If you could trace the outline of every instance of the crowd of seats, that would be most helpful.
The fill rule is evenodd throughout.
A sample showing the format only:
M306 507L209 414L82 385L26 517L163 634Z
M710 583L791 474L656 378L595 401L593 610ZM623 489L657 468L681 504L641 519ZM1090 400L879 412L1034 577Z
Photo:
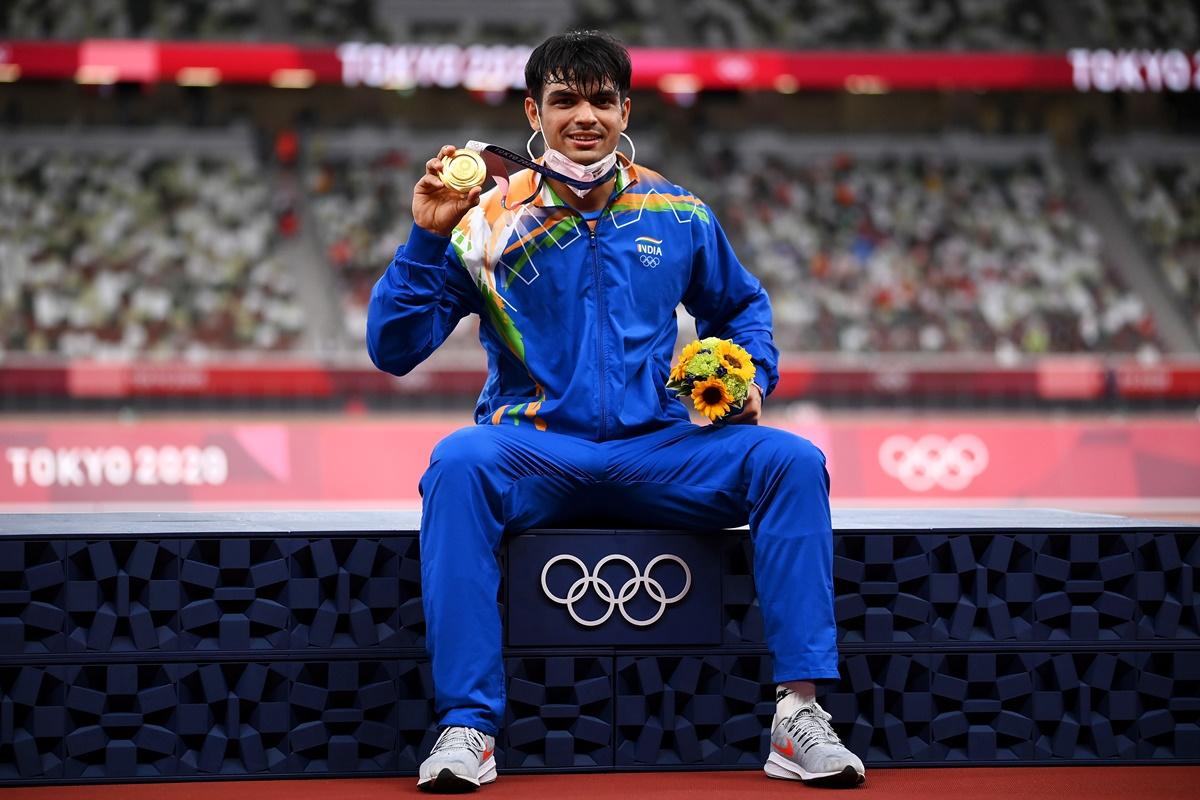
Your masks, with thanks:
M756 47L822 49L1057 50L1080 46L1119 48L1181 48L1189 52L1200 44L1200 0L1068 0L1055 4L1057 19L1051 19L1050 4L1035 0L707 0L679 3L668 0L582 0L568 5L560 0L509 0L501 4L451 0L431 4L423 0L285 0L275 3L235 0L12 0L0 8L0 37L69 39L104 38L213 39L302 42L395 41L533 44L551 34L570 28L606 29L633 46Z
M0 17L0 33L11 38L75 40L89 38L225 39L259 39L256 31L260 24L258 4L252 0L109 0L92 0L82 3L71 0L13 0L7 4L6 17Z
M1053 5L1058 17L1052 18L1050 4L1035 0L700 0L682 4L668 0L583 0L569 5L558 0L508 0L502 3L480 3L462 0L294 0L266 3L244 0L12 0L0 8L0 37L69 39L100 38L217 39L302 42L391 41L534 44L552 33L573 28L606 29L633 46L757 47L819 49L1061 50L1079 46L1122 48L1193 48L1200 44L1200 0L1068 0Z
M1046 48L1050 27L1043 4L1032 0L833 0L744 0L735 4L719 0L706 0L676 5L663 0L587 0L580 4L579 24L609 30L626 41L648 46L771 47L806 49L942 49L1025 50Z
M1102 236L1075 212L1068 185L1053 158L988 161L929 151L830 156L798 151L785 156L758 150L751 164L727 147L691 162L693 174L667 172L714 208L743 262L762 279L772 297L777 342L784 351L993 353L1002 361L1051 352L1118 352L1152 354L1162 347L1150 310L1105 260ZM278 251L289 229L272 204L272 179L250 159L151 155L132 150L126 155L89 155L27 148L0 151L0 194L5 212L0 220L0 345L4 350L107 357L299 349L305 313L298 298L297 276L283 267ZM342 324L340 350L361 354L369 291L411 228L411 189L423 165L403 151L322 154L317 148L302 169L307 240L333 272ZM1200 319L1200 171L1184 165L1149 168L1122 161L1111 175L1145 239L1155 247L1167 281ZM476 351L472 325L462 325L448 349Z
M1190 53L1200 46L1200 0L1078 0L1077 17L1078 26L1074 33L1078 38L1067 45L1131 49L1165 49L1178 48Z
M1075 213L1061 171L1037 158L1009 165L915 157L857 159L847 156L799 161L769 159L756 166L741 165L730 150L706 160L700 174L671 176L695 190L715 209L742 260L763 280L772 297L778 345L788 351L995 353L1001 360L1052 352L1152 352L1159 347L1151 312L1104 260L1101 235ZM309 171L307 182L321 244L341 283L347 348L360 347L370 289L411 226L410 191L419 171L407 156L394 152L385 155L326 158ZM471 335L457 335L449 347L472 348Z
M153 155L137 149L113 156L28 148L0 151L0 343L0 350L120 359L143 355L199 355L238 350L268 351L292 348L298 343L304 314L295 298L296 280L276 257L279 235L269 189L261 170L250 159Z
M365 338L367 306L373 286L394 255L397 247L408 237L412 222L411 208L412 188L423 169L423 162L413 159L405 150L395 149L368 155L335 155L318 158L307 171L305 180L316 238L332 271L340 293L341 335L342 347L349 352L361 352ZM478 350L473 321L467 321L454 332L442 348L445 352L472 353Z
M19 39L144 38L174 40L294 41L304 43L388 39L387 29L379 25L375 0L283 0L266 4L255 0L90 0L82 3L75 0L9 0L0 11L0 36Z
M399 150L371 156L339 156L322 158L307 172L306 183L316 235L341 290L341 308L347 347L364 342L367 303L374 283L394 254L396 247L407 238L412 223L411 210L412 186L418 176L407 155Z
M1115 162L1109 169L1109 179L1160 270L1165 283L1179 301L1196 334L1200 337L1200 169L1194 161L1169 161L1165 163L1140 163L1126 157Z
M769 158L759 165L740 166L732 150L708 160L699 186L722 220L743 261L761 277L773 299L777 341L782 349L859 352L993 352L1002 360L1051 352L1153 352L1158 346L1151 312L1104 260L1101 235L1075 213L1061 171L1037 158L1010 165L918 156L792 160Z

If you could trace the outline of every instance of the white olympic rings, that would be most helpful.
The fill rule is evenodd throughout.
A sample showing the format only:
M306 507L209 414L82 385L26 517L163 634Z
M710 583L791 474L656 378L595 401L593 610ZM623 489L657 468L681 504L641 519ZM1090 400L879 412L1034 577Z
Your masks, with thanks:
M541 585L546 596L555 603L565 605L572 618L578 623L586 627L595 627L601 625L609 619L616 608L628 623L640 627L650 626L661 618L668 606L681 600L689 591L692 580L690 569L680 557L672 554L662 554L649 561L644 576L633 560L624 555L612 554L601 559L590 573L582 560L571 554L561 554L547 561L541 573ZM565 597L559 597L550 590L547 579L550 568L563 561L575 564L583 576L572 583ZM650 576L655 566L664 561L673 561L682 568L684 576L684 587L674 596L668 597L661 583ZM643 585L651 599L659 603L659 609L651 618L644 620L634 618L626 610L625 603L634 597ZM579 617L573 605L582 599L593 585L600 600L608 604L608 610L597 620L587 620ZM612 585L598 576L604 566L613 562L622 562L632 570L633 576L623 584L619 592L614 596Z
M969 434L960 434L948 440L940 435L928 434L915 441L908 436L894 435L884 440L879 449L879 462L885 473L897 479L907 488L916 492L928 491L936 486L949 491L962 491L988 467L989 457L988 448L979 437Z
M643 266L652 269L658 267L662 260L657 256L645 254L640 254L640 260Z

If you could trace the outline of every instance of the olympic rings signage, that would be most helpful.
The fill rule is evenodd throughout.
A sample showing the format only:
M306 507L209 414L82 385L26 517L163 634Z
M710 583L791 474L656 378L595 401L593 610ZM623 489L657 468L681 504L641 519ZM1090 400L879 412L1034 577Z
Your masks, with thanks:
M541 571L541 587L545 596L555 603L565 606L572 619L583 627L596 627L605 623L617 609L626 621L637 627L648 627L659 621L669 606L678 602L689 592L692 582L691 570L683 559L673 554L661 554L649 561L643 573L632 559L624 555L610 554L600 559L590 571L580 558L569 554L560 554L548 560ZM578 568L581 576L572 583L565 596L558 596L549 588L548 575L552 567L561 563L568 563ZM683 570L684 586L677 594L668 596L661 582L652 576L655 566L665 562L674 562ZM630 614L625 604L635 598L643 587L650 598L659 604L657 612L647 619L640 619ZM607 604L607 609L598 619L587 619L579 615L575 606L593 589L602 602ZM605 565L615 562L623 563L632 571L632 576L614 593L613 585L599 576Z
M963 433L950 439L930 433L915 440L905 435L893 435L883 441L878 452L879 463L885 473L898 480L908 489L915 492L926 492L936 487L950 491L963 491L987 468L989 461L988 448L978 436Z

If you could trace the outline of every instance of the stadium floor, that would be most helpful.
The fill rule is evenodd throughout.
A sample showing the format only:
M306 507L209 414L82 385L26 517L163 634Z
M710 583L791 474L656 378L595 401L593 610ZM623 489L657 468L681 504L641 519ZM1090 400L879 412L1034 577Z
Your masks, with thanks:
M1193 797L1200 774L1200 767L1161 766L1133 767L1029 767L906 769L870 769L867 784L856 792L867 792L876 800L967 798L974 800L1011 800L1016 797L1062 800L1158 800ZM548 797L628 800L653 794L656 800L811 797L834 792L766 778L759 772L661 772L572 775L505 775L476 795L483 800ZM173 800L295 800L390 800L398 796L431 797L416 790L413 778L363 779L124 784L68 787L60 786L0 790L5 800L158 800L167 796Z

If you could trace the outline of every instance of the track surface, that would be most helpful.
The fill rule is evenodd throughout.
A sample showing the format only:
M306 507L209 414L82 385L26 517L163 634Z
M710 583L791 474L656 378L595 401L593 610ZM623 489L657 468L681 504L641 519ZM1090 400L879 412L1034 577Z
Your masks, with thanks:
M571 798L625 800L652 796L656 800L710 800L722 798L809 798L845 795L879 800L959 800L1002 800L1051 798L1055 800L1170 800L1194 797L1200 781L1200 767L1163 766L1159 767L1070 767L899 769L869 769L866 786L853 790L820 790L790 782L771 780L758 772L656 773L628 773L585 775L501 775L496 783L486 786L473 796L486 800L528 800L532 798ZM297 800L393 800L398 797L433 797L417 791L414 778L388 779L261 781L120 785L74 787L54 786L29 789L0 789L2 800Z

